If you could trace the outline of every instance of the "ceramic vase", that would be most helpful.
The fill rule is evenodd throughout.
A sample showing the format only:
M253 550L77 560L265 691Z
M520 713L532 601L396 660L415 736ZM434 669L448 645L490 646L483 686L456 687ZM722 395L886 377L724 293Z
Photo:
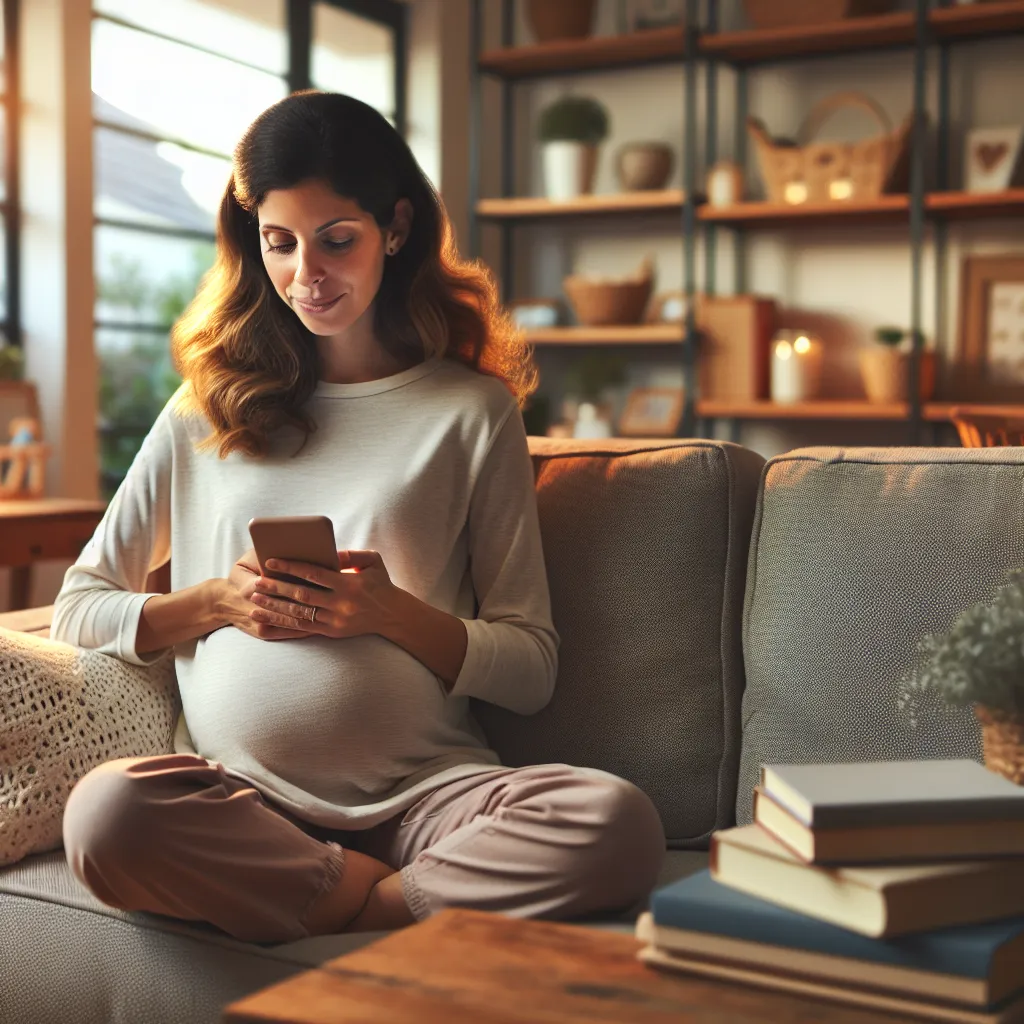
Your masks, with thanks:
M543 167L546 198L553 200L566 200L592 192L596 169L598 146L572 141L553 141L543 144Z

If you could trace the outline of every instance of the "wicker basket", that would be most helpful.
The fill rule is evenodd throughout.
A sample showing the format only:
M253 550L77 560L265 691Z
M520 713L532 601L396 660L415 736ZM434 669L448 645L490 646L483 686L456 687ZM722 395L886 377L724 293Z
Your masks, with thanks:
M635 276L619 279L597 278L571 274L563 280L563 287L579 324L586 326L630 324L640 323L651 295L653 283L653 261L648 257Z
M769 200L776 203L794 204L877 199L884 191L905 191L909 168L909 146L912 118L908 117L900 127L894 130L885 112L870 97L849 91L825 99L812 110L800 128L797 144L772 140L760 119L748 117L748 130L753 138ZM883 127L880 135L852 143L810 142L830 115L848 105L869 111Z
M885 13L894 9L896 5L895 0L744 0L746 15L752 26L759 29L764 29L811 25L868 15Z
M976 716L982 727L984 754L986 767L1018 785L1024 785L1024 717L1001 712L976 704L974 708Z

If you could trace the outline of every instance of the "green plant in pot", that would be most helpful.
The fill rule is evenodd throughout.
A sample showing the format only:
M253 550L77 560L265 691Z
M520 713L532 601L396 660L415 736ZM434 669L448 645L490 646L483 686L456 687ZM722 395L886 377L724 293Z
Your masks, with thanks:
M875 344L860 352L860 368L866 395L870 401L878 403L893 403L907 401L909 394L909 378L911 354L902 343L910 334L901 327L881 326L874 331ZM935 380L935 356L933 351L922 349L920 356L920 368L919 387L921 400L926 401L933 395Z
M606 108L592 97L565 96L546 107L541 113L537 127L537 136L543 147L543 165L546 197L553 200L567 200L592 191L599 146L609 133L609 120Z
M24 367L24 361L22 351L19 347L10 344L0 337L0 380L17 380L21 378Z
M602 403L602 398L606 389L625 382L628 363L624 356L599 350L587 353L575 361L567 372L564 381L567 395L593 405L598 419L582 434L578 433L574 436L609 436L611 432L611 420L612 410L607 402ZM604 424L598 433L600 423Z
M991 600L978 602L961 612L945 633L927 635L919 645L923 662L903 681L904 693L912 695L915 691L937 693L947 705L972 708L982 728L986 767L1020 785L1024 784L1024 572L1012 573L1011 582L999 588Z

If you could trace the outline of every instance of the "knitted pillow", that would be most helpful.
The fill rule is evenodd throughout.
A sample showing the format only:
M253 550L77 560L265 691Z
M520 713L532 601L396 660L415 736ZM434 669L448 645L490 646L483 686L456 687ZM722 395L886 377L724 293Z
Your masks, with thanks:
M28 855L58 848L62 845L62 818L67 797L75 783L96 765L121 757L156 755L173 751L173 732L180 706L172 653L168 653L149 666L139 667L89 649L0 628L0 866L8 865Z

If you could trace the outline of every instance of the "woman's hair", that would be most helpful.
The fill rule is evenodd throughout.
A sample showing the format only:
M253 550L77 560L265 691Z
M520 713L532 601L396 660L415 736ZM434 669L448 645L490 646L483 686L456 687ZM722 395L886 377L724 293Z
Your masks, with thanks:
M236 449L250 455L265 455L271 433L290 424L308 436L316 425L303 409L319 379L315 337L276 293L263 264L256 211L270 190L290 188L309 180L325 180L339 196L352 199L384 229L392 223L398 199L407 198L413 206L411 233L396 255L387 258L375 304L374 331L385 349L404 363L413 355L425 359L441 354L504 381L521 406L536 389L539 377L531 350L500 303L493 276L481 262L460 260L444 205L400 135L376 109L346 95L309 90L292 94L265 110L245 132L234 151L232 173L218 211L215 262L203 278L196 295L171 331L173 364L186 383L178 407L203 413L214 431L198 447L207 450L216 447L221 458Z

